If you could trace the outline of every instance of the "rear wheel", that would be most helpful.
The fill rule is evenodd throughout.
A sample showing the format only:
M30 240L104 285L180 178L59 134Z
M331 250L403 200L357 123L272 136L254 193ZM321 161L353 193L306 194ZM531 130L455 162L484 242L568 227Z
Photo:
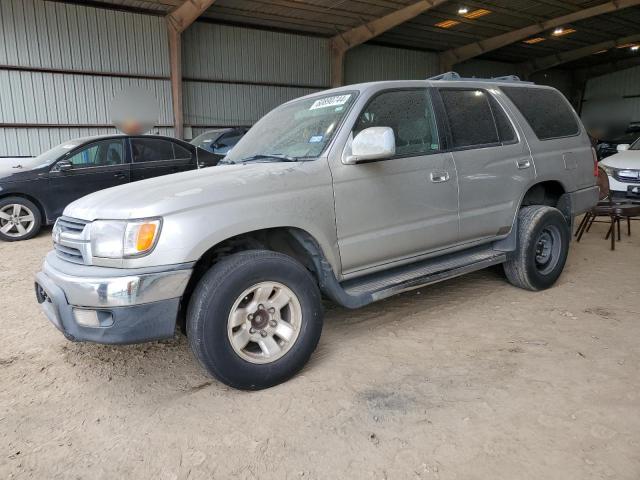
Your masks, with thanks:
M570 237L569 227L564 217L560 211L554 208L546 206L528 206L521 209L518 215L518 243L516 251L511 253L503 266L505 274L509 282L515 286L534 291L548 288L554 284L561 274L565 264L568 252Z
M283 254L267 251L248 251L229 256L212 267L200 281L191 299L187 314L187 336L194 355L208 372L226 384L235 388L256 390L269 387L287 380L304 366L317 345L322 327L322 307L319 290L311 274L298 262Z
M18 197L9 197L0 200L0 239L6 241L14 241L25 240L33 237L39 232L41 225L41 214L37 206L32 202L24 198Z

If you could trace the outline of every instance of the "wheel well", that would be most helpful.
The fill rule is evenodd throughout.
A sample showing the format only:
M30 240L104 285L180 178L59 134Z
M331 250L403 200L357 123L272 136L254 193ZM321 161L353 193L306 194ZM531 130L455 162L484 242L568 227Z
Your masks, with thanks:
M521 203L521 207L533 205L543 205L557 207L560 199L565 192L564 188L558 181L546 181L534 185L526 192Z
M0 200L11 197L23 198L28 200L35 204L39 211L38 213L40 214L42 225L46 224L47 220L45 210L42 205L40 201L33 197L29 195L20 193L8 193L0 196Z
M180 312L178 320L183 332L186 319L186 310L192 294L203 275L216 263L224 257L241 251L258 249L274 251L285 254L297 260L309 270L317 280L318 273L310 256L293 234L294 231L310 235L302 230L291 227L274 228L259 230L241 234L227 239L215 245L205 252L195 264L193 272L182 298Z

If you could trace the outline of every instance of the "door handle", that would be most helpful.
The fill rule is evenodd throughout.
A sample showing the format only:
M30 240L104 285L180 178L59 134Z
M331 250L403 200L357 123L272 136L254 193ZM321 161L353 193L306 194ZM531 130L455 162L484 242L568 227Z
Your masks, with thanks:
M531 165L531 161L528 159L522 159L516 161L517 167L519 169L525 169L530 167Z
M114 172L114 177L119 179L123 179L125 178L125 174L122 172L116 172L115 174Z
M443 171L445 172L431 172L430 177L431 182L436 183L440 183L448 181L450 179L449 172Z

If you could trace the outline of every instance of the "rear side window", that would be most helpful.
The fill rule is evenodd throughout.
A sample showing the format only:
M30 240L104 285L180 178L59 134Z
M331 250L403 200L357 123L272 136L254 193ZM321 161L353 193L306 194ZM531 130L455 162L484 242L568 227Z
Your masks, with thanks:
M139 163L155 161L172 160L174 159L174 154L172 144L170 141L152 138L147 139L141 138L135 138L131 140L134 163Z
M497 129L487 93L482 90L446 89L441 89L440 92L447 115L454 148L466 148L477 146L496 144L500 143Z
M512 125L503 109L493 97L490 97L490 103L494 116L500 140L503 144L514 143L517 141L517 137Z
M440 149L438 133L433 110L429 95L426 89L400 90L383 92L374 97L362 111L353 130L354 136L364 129L371 127L389 127L393 129L396 143L396 156L415 156L429 154Z
M579 126L574 114L563 96L557 91L548 89L519 87L501 87L502 90L521 112L538 138L542 140L572 136L579 133Z

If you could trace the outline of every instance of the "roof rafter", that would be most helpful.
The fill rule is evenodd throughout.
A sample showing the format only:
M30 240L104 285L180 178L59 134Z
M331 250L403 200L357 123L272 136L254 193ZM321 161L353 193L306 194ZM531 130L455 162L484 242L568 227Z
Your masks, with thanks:
M441 54L442 70L450 70L453 64L461 62L508 45L544 31L570 23L619 10L640 4L640 0L613 0L565 15L533 24L523 28L446 51Z
M640 34L637 34L629 36L623 37L613 40L606 41L576 49L557 53L548 56L535 59L520 64L518 71L522 72L526 75L542 70L546 70L565 63L580 59L599 52L603 50L607 50L624 45L640 41Z
M343 76L344 57L346 52L350 49L380 35L385 32L405 22L414 18L428 10L448 1L446 0L421 0L412 4L381 17L372 20L347 31L338 34L331 38L330 43L332 69L331 70L331 80L332 86L338 86L342 84Z

